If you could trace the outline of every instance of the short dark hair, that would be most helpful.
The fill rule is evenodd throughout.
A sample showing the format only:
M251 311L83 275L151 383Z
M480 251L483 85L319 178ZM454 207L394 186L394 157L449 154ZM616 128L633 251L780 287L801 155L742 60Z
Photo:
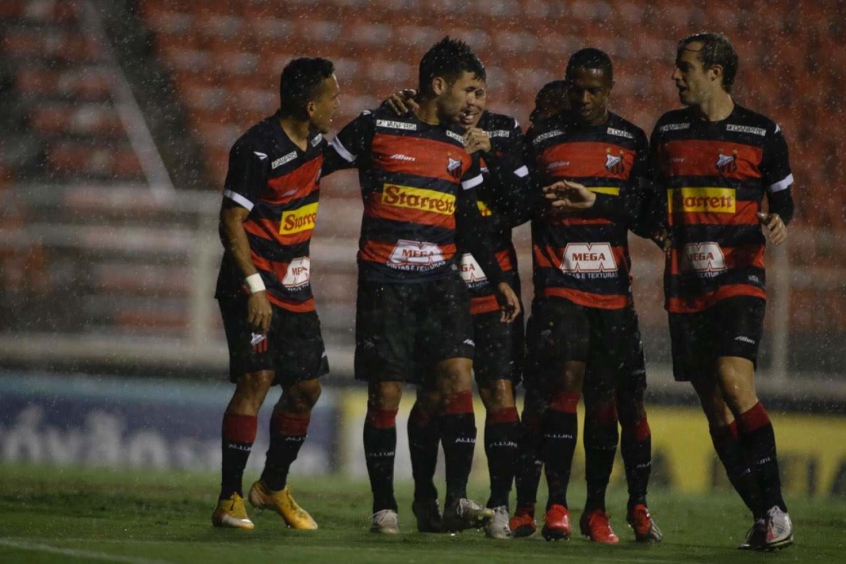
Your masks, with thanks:
M486 81L486 72L483 63L467 44L462 41L446 36L428 50L421 60L419 66L419 90L424 93L430 91L432 79L439 76L443 77L450 85L459 79L464 72L473 73L479 80Z
M290 61L284 68L280 77L280 107L279 114L283 117L291 117L303 121L308 120L307 105L319 95L321 83L334 74L334 66L331 61L321 58L298 58Z
M545 117L553 115L566 108L569 101L567 97L567 83L563 80L555 80L544 85L535 97L535 107L530 116L530 120L532 123L539 121Z
M572 79L575 73L579 69L593 69L602 71L609 81L613 81L613 66L610 58L605 52L592 47L579 50L570 57L567 65L565 75L566 79Z
M696 42L702 43L702 49L697 51L705 69L709 69L715 65L719 65L723 68L722 83L723 89L730 94L732 89L738 68L738 55L732 43L726 35L719 33L706 32L693 34L679 41L677 49L677 58L689 44Z

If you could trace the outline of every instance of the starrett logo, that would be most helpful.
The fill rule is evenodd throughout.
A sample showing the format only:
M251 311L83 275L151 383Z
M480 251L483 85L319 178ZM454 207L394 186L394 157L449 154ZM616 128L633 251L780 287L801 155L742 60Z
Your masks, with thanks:
M390 184L385 184L382 193L382 204L392 206L447 215L455 215L455 196L450 194L426 189Z
M686 187L684 188L668 190L668 208L670 213L678 212L736 213L736 189L707 187L697 188Z
M284 212L281 219L279 233L284 235L288 235L314 229L319 203L313 203L288 212Z

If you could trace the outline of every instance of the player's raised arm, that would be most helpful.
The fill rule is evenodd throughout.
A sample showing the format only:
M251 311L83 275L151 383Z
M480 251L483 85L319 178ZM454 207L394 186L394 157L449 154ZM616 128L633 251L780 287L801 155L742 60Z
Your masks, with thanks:
M360 114L357 118L345 126L328 144L324 152L324 159L321 174L321 178L329 175L339 170L354 168L360 168L364 166L369 156L369 149L374 133L373 117L370 111L366 110Z

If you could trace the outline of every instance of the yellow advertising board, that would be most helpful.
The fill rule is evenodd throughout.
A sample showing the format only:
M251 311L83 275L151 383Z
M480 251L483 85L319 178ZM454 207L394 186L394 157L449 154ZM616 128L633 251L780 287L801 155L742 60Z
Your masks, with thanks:
M846 419L832 416L770 413L775 429L785 492L793 495L846 496ZM652 405L647 408L653 439L653 467L652 484L690 493L704 493L729 486L722 467L713 450L705 417L697 407L671 407ZM340 449L339 457L341 472L365 477L366 471L362 447L362 428L366 410L366 392L357 390L345 391L341 402ZM397 420L398 438L396 473L398 480L411 477L406 431L407 416L413 403L414 393L410 388L402 403ZM472 479L487 481L487 464L482 443L484 419L484 408L477 399L475 407L478 435ZM582 480L584 475L584 455L580 436L574 461L572 481ZM611 482L623 484L625 480L622 463L618 453ZM583 423L583 409L580 405L580 430Z

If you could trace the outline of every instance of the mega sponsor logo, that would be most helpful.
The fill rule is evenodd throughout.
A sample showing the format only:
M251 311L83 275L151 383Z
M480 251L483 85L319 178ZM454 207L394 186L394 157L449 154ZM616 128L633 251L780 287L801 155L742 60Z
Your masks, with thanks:
M462 254L459 267L461 276L467 285L475 285L481 282L487 281L486 275L481 267L471 253Z
M384 184L381 199L382 204L397 207L429 212L445 215L455 215L455 196L445 193L432 190L392 184Z
M281 219L279 233L283 235L290 235L314 229L319 203L316 202L288 212L284 212Z
M684 187L684 188L668 190L668 209L670 213L679 212L736 213L736 189L728 188L704 187Z
M288 268L282 282L283 286L290 289L302 287L308 285L310 280L310 257L297 257L289 263Z
M566 273L601 273L616 272L618 268L610 243L569 243L565 248L560 269Z
M718 243L714 242L687 243L683 250L681 264L681 270L687 272L719 272L727 270L724 255Z
M443 252L439 246L433 243L409 240L399 240L392 252L389 261L389 265L409 267L419 267L423 268L436 266L444 262Z

